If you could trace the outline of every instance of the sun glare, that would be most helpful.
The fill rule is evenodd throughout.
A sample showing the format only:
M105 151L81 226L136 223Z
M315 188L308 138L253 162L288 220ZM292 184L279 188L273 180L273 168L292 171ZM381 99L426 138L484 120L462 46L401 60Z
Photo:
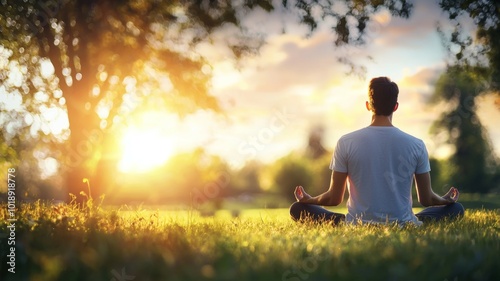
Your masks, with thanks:
M153 128L128 128L122 138L121 146L122 150L122 158L119 164L119 170L123 172L144 172L163 164L171 157L175 150L172 137Z

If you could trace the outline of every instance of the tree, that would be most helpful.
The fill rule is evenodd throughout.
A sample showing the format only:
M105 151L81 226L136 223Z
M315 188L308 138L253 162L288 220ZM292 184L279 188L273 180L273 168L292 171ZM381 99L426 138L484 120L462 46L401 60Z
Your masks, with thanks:
M67 114L70 129L54 139L49 136L51 143L65 142L65 148L59 148L63 166L68 168L66 186L68 191L76 195L87 188L82 178L89 178L94 188L102 190L111 167L115 166L115 131L126 122L131 112L143 109L145 96L149 102L147 109L171 110L182 115L191 113L201 108L219 110L217 101L210 93L210 64L198 48L202 44L211 44L218 32L229 32L230 36L224 37L224 43L232 52L236 60L244 55L257 52L262 42L261 37L250 35L240 23L240 19L256 8L270 12L278 5L298 15L298 20L309 27L311 32L316 30L318 23L326 19L333 19L332 28L337 35L334 43L338 46L345 44L362 44L367 25L374 13L386 7L394 16L408 17L412 6L405 0L344 1L337 10L332 1L284 0L278 4L271 0L244 0L240 1L224 0L176 0L172 1L142 0L36 0L14 1L1 1L0 10L0 45L7 50L7 60L17 64L22 80L4 84L6 91L22 98L24 111L13 118L19 121L19 128L14 134L31 125L23 121L27 115L43 116L42 108L63 108ZM7 77L9 70L2 68L0 76Z
M484 77L484 72L457 66L452 66L438 79L433 97L433 102L442 101L447 103L449 107L433 125L432 133L437 134L442 131L448 134L447 142L454 147L454 151L449 160L451 174L448 180L464 191L485 193L494 188L498 183L498 160L495 155L485 129L481 124L476 112L476 97L484 92L487 83Z
M324 132L324 128L322 125L318 125L310 130L308 138L308 145L306 151L306 155L313 159L317 159L323 156L329 152L324 148L323 143Z
M311 194L315 194L316 188L313 184L316 176L312 172L310 162L302 156L294 153L291 153L273 163L268 172L271 181L269 184L271 189L280 193L285 198L291 201L295 200L294 193L293 194L295 187L300 185L305 187Z
M247 162L241 169L236 171L233 177L234 185L234 193L258 193L262 191L260 186L259 179L260 174L263 167L263 164L255 160Z
M449 19L454 23L455 29L450 35L445 44L450 53L454 53L455 62L459 64L466 64L487 66L489 71L488 75L489 85L489 90L500 93L500 1L496 0L441 0L439 4L443 11L448 14ZM468 15L473 21L477 28L474 41L470 36L463 36L463 25L460 19L464 15ZM455 51L451 52L453 47L458 47ZM500 109L500 97L497 102Z

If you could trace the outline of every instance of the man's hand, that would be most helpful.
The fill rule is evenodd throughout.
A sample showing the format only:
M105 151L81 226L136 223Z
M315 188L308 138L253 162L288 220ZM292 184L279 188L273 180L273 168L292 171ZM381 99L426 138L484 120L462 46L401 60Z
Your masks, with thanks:
M311 196L305 192L303 187L301 186L296 186L295 191L294 193L296 198L298 202L303 202L311 198Z
M446 200L449 204L457 202L457 201L459 197L459 192L457 188L453 187L451 187L449 191L443 196L441 197Z

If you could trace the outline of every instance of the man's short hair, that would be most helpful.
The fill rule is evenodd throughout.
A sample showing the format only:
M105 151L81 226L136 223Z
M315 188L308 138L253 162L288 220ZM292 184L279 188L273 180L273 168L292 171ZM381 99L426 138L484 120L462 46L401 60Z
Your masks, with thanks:
M377 115L381 115L388 116L392 114L396 105L398 97L399 90L397 84L393 82L387 77L379 77L371 79L369 86L369 101L372 111Z

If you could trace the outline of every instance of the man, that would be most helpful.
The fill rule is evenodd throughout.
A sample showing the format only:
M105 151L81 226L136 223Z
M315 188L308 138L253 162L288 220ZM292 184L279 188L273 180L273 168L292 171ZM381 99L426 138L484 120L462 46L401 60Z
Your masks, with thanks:
M316 220L328 220L337 223L344 220L350 223L396 223L400 224L413 223L421 226L422 221L439 220L447 217L452 218L463 216L465 208L457 202L459 191L453 187L443 196L439 196L431 189L430 166L427 151L424 142L402 131L392 125L392 115L398 108L398 86L385 76L371 79L369 87L369 99L366 103L366 109L372 112L372 118L370 126L364 128L343 136L339 140L330 164L332 175L329 190L313 198L300 185L295 188L296 202L290 207L290 214L295 221L307 217ZM336 206L342 202L346 186L348 180L349 199L347 203L348 215L331 212L320 206ZM413 179L415 179L419 203L428 208L415 215L412 210L412 198L411 191Z

